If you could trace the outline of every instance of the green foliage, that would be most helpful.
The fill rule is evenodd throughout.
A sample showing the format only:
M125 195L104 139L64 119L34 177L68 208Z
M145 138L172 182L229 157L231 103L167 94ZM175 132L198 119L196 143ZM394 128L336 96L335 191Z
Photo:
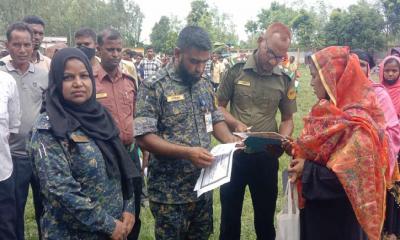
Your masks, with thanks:
M100 31L105 28L112 27L120 31L124 38L126 46L135 46L138 44L141 31L141 27L144 16L139 7L133 0L59 0L55 1L51 0L0 0L0 31L5 32L5 30L10 23L20 20L27 15L37 15L43 18L47 24L46 27L46 35L61 36L67 36L71 44L73 40L73 35L75 31L82 27L88 27L92 28L96 31Z
M372 49L379 50L383 48L385 44L383 31L384 27L384 20L382 15L373 7L362 1L355 5L351 5L347 10L335 10L331 13L329 21L325 27L326 45L347 45L353 48Z
M245 25L245 30L249 36L249 41L240 46L249 46L253 45L257 36L269 25L275 22L281 22L292 28L293 38L292 46L304 48L313 48L320 47L322 43L321 37L322 39L320 20L317 13L312 10L307 10L303 8L298 10L273 1L268 9L262 9L260 13L257 16L257 20L249 20Z
M319 48L323 44L322 39L322 32L321 25L317 23L320 22L316 13L312 11L308 11L302 8L294 17L291 22L291 26L294 38L296 44L297 42L297 47L304 48Z
M381 0L381 4L382 8L385 18L387 28L387 32L390 37L395 40L398 45L399 43L398 37L400 36L400 0Z
M253 43L256 36L272 23L278 21L288 25L291 29L293 34L292 45L293 48L312 49L318 49L332 45L347 45L353 48L358 48L380 50L384 48L386 44L384 35L385 25L384 17L377 6L369 4L365 0L361 0L356 4L349 6L347 10L335 9L328 15L326 6L324 1L319 1L317 5L309 9L292 7L273 1L268 9L262 9L255 19L250 20L246 23L245 28L249 38L248 42L242 42L241 46L248 46ZM398 34L400 31L400 0L381 0L387 23L392 34Z
M180 28L181 28L179 22L176 18L170 18L163 15L158 22L154 26L150 35L150 39L153 46L156 52L171 53L175 46L178 36Z
M187 17L187 25L199 26L207 30L210 36L212 42L218 42L229 43L234 45L238 45L238 36L235 31L235 26L232 21L230 16L224 13L220 13L216 7L210 7L205 0L194 0L191 4L191 10Z
M209 10L209 6L205 0L195 0L191 2L191 10L187 17L187 24L193 26L201 26L207 23L211 23L212 19L212 18L211 14Z
M263 9L260 11L262 12L257 15L258 28L261 32L263 30L271 24L275 22L280 22L290 26L293 19L296 15L296 11L292 8L288 7L284 4L280 4L277 2L272 2L269 9Z

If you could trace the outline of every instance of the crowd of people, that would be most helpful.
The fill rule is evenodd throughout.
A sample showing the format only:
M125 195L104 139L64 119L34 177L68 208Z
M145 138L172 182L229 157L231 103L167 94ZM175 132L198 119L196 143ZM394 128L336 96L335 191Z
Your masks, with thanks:
M254 222L257 239L275 240L274 216L277 202L279 157L285 152L292 157L289 167L290 180L299 190L301 240L381 239L384 235L391 239L400 238L400 175L398 165L400 146L400 127L398 117L400 113L400 51L396 48L379 65L379 83L370 80L370 69L375 66L374 59L365 51L344 46L330 46L308 56L312 87L318 100L304 119L303 130L298 138L292 139L299 73L294 57L286 57L292 38L291 30L282 23L273 23L258 37L256 49L248 55L241 52L236 62L231 65L225 63L219 52L213 52L208 32L197 26L186 26L179 34L172 57L155 58L154 47L145 48L146 56L124 47L122 35L110 27L98 33L89 28L80 28L74 35L75 48L57 44L51 51L51 59L40 52L46 23L38 16L27 16L20 22L11 23L6 32L7 55L0 60L0 239L24 239L24 212L30 185L32 190L39 239L138 239L141 226L140 209L146 181L149 206L155 222L154 239L208 239L213 232L213 195L210 191L198 197L194 188L201 169L213 165L214 158L210 152L212 136L220 142L242 144L242 139L232 132L276 132L285 137L281 145L268 145L258 152L242 147L234 153L231 180L220 188L221 217L219 240L240 240L242 210L246 187L249 186L254 212ZM148 178L145 182L143 171L148 166ZM279 109L280 121L275 120Z

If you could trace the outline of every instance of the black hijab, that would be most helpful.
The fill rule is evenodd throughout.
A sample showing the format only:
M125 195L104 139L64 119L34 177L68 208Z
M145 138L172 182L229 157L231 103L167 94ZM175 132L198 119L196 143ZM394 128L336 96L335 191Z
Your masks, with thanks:
M79 128L88 136L94 140L101 151L105 162L107 174L113 177L120 177L124 199L129 199L133 193L133 178L140 176L139 172L130 158L119 137L119 131L114 122L111 115L101 104L96 101L96 93L95 82L91 65L85 54L80 50L76 48L64 48L57 52L52 60L49 75L49 83L48 90L46 94L44 107L49 117L53 134L56 138L69 139L72 132ZM92 94L88 100L82 104L78 105L65 100L62 93L62 85L64 76L65 64L70 59L76 59L80 61L85 65L92 83L93 89Z
M364 61L368 62L370 69L372 69L376 65L374 60L372 56L366 51L359 49L350 50L352 51L350 52L353 53L357 55L359 59Z

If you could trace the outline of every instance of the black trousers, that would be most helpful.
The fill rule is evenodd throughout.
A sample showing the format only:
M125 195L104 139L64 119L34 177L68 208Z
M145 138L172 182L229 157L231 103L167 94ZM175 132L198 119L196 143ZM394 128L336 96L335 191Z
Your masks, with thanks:
M129 235L127 237L128 240L137 240L139 236L141 225L140 215L141 205L142 185L143 181L143 177L139 177L134 179L134 183L135 211L135 223L133 228ZM133 150L129 152L130 155L134 162L136 167L140 170L140 161L138 151L138 147L135 143L135 146Z
M241 225L241 215L246 185L248 185L250 190L253 206L254 214L254 221L257 239L262 240L275 240L274 216L278 189L277 188L277 180L279 164L277 157L268 156L267 152L254 153L250 154L238 150L234 155L231 178L230 182L222 186L220 190L221 210L220 240L233 240L240 239Z
M37 224L38 230L39 239L42 239L40 228L40 218L43 212L43 207L39 187L39 183L37 179L33 176L32 171L32 160L28 157L16 156L12 156L14 166L15 180L15 194L17 221L16 229L17 235L16 239L21 240L25 240L24 233L24 223L25 208L28 196L29 190L29 184L31 184L33 196L33 200L35 212L35 219Z
M0 182L0 239L5 240L12 240L17 239L17 233L16 229L17 223L16 202L15 197L15 173L13 172L11 176L7 179Z

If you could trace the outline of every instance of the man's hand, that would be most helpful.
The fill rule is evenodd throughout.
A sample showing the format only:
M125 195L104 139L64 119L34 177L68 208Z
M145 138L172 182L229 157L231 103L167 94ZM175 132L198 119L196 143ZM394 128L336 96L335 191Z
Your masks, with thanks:
M293 145L294 139L288 136L287 135L283 141L282 140L282 144L281 146L289 156L293 156L293 151L292 153L293 147Z
M122 217L122 222L125 226L127 230L127 236L130 233L135 223L135 216L131 213L127 212L123 212Z
M199 147L189 147L187 153L187 158L192 161L193 164L198 167L201 168L207 167L211 165L214 159L213 155L207 150L203 148Z
M116 225L114 230L111 236L111 239L114 240L124 240L126 239L128 234L125 224L118 220L115 220Z
M297 181L301 176L304 168L304 165L305 159L300 159L294 159L292 160L288 169L288 173L290 174L290 181L293 183Z
M242 122L237 120L235 125L234 126L234 132L248 132L249 130L248 126L243 123Z

